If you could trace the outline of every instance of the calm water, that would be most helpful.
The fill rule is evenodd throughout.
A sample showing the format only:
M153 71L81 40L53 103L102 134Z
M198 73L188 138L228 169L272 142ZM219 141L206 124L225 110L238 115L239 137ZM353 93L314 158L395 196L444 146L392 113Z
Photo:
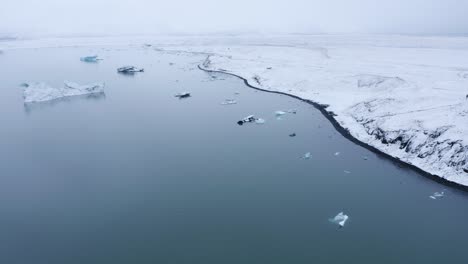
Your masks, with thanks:
M468 194L443 186L355 145L337 133L326 119L310 105L285 96L254 91L235 78L221 75L211 76L195 68L203 57L161 53L151 50L112 47L108 48L69 48L7 51L0 57L0 263L16 264L33 263L48 264L63 263L204 263L466 263L465 255L468 243ZM27 81L43 81L60 86L64 79L81 83L103 81L107 83L105 96L75 98L27 107L23 105L20 83ZM267 124L238 126L235 122L249 113L267 119ZM134 76L117 75L116 68L127 64L145 68L145 72ZM344 228L339 229L327 220L342 210L351 217ZM79 61L79 57L95 53L105 59L98 64L87 64ZM281 120L275 120L274 110L298 109L297 115L287 115ZM193 97L181 101L172 95L185 90L192 92ZM444 199L432 200L427 196L447 188ZM238 100L238 105L219 105L226 97ZM306 152L312 152L311 160L299 159ZM298 135L292 138L287 135L294 132Z

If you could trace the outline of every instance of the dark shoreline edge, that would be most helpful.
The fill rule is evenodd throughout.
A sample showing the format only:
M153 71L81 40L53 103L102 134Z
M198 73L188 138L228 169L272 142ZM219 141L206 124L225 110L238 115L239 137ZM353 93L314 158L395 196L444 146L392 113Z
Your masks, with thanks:
M414 165L405 162L382 151L355 138L350 134L349 130L341 126L334 118L335 114L332 112L325 110L329 105L324 105L308 100L301 98L297 96L282 92L265 90L254 86L249 83L247 79L235 74L223 71L205 69L201 65L197 65L199 69L205 72L212 73L220 73L230 75L243 80L244 84L250 88L264 92L278 94L290 97L307 103L313 106L322 113L322 114L342 136L354 143L382 157L391 161L400 167L413 170L422 176L441 184L461 191L468 192L468 186L453 182L434 174L429 173Z

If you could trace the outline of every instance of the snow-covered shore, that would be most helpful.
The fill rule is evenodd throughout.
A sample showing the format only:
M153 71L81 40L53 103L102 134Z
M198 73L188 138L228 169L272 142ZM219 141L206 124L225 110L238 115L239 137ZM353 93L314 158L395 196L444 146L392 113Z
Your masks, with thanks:
M260 37L246 36L224 37L157 37L117 41L121 45L138 45L149 42L159 52L174 52L200 55L201 67L208 70L225 72L242 77L251 85L265 90L286 93L326 106L326 110L334 114L334 119L356 139L400 160L452 182L468 186L468 38L440 37L364 36L329 36L292 35L288 36L264 36ZM26 41L19 44L8 43L3 49L23 47L59 45L59 41L41 45ZM85 40L83 45L102 45L104 41L94 41Z

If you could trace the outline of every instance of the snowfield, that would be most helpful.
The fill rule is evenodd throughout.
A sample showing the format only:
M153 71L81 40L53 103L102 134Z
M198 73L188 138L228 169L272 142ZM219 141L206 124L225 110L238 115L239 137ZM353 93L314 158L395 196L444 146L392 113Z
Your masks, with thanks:
M325 106L339 124L358 140L407 163L452 182L468 186L468 38L460 37L353 36L329 35L287 35L283 36L167 37L156 37L110 40L63 40L64 45L92 45L101 45L105 42L142 48L142 43L152 43L151 48L158 52L172 52L200 57L200 67L206 70L230 73L244 78L252 86L266 90L290 94ZM4 43L2 49L38 46L58 46L59 40L48 41L29 41Z

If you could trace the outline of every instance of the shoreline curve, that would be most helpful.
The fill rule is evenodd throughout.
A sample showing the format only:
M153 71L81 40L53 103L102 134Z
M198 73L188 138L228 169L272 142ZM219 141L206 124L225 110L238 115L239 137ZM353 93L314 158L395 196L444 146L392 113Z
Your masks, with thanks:
M341 135L355 144L364 148L392 162L402 168L413 170L422 176L445 186L453 188L461 191L468 192L468 186L460 184L456 182L450 181L437 175L428 172L414 165L405 162L382 151L357 139L351 135L348 129L341 126L334 118L335 114L332 112L325 110L329 105L324 105L287 93L276 91L271 91L256 87L249 83L248 80L238 75L228 72L216 70L212 70L204 68L199 64L198 66L199 70L210 73L220 73L232 76L242 80L247 87L264 92L278 94L290 97L309 104L321 112L322 114L333 126Z

